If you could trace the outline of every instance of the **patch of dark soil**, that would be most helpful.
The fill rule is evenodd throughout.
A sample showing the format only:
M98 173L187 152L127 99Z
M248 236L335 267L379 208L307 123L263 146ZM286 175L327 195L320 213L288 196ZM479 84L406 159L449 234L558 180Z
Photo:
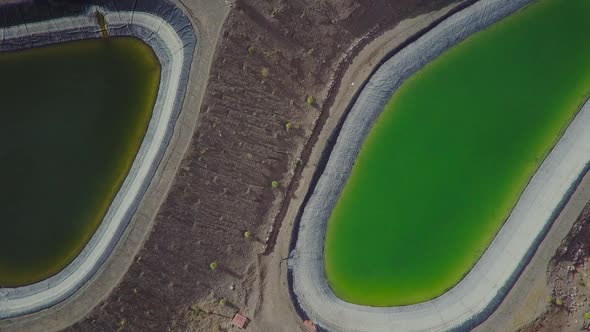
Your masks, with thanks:
M356 53L382 30L393 26L402 20L445 6L454 0L273 0L267 1L237 0L226 21L223 36L211 70L207 92L190 148L184 158L169 193L156 219L152 234L121 283L106 301L93 310L84 320L71 327L69 331L112 331L118 329L136 331L196 330L211 331L225 328L223 324L213 323L218 315L202 309L205 303L217 303L222 299L236 310L245 310L247 294L251 291L248 282L257 271L252 267L274 228L280 227L283 215L279 211L296 187L302 166L309 153L302 155L315 141L311 134L319 132L325 121L318 122L322 113L325 118L340 76ZM211 271L210 263L216 261L220 267ZM253 235L248 238L243 235L247 230ZM272 181L277 181L278 187L273 189ZM313 103L307 103L308 97L313 97ZM272 241L266 251L272 250Z

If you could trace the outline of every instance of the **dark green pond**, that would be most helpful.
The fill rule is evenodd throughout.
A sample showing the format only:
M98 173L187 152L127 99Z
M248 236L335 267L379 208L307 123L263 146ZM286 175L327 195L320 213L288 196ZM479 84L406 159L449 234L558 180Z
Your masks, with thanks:
M145 134L157 93L160 76L160 65L151 48L136 38L117 38L85 40L9 53L0 53L0 182L2 186L0 193L0 287L24 285L40 281L57 273L76 257L96 230L128 172Z

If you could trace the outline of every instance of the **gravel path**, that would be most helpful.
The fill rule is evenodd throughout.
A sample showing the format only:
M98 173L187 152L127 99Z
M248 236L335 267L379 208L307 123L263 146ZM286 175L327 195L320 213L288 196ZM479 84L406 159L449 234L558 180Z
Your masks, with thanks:
M161 76L160 85L152 116L146 135L129 173L100 226L78 257L61 272L54 276L41 282L22 287L0 289L0 320L31 313L47 308L66 299L82 287L92 277L105 261L118 243L145 193L156 171L169 144L182 107L188 80L188 75L197 41L190 22L179 10L169 3L142 3L142 7L124 1L117 4L117 10L114 6L89 7L82 14L7 27L0 30L2 38L1 51L15 50L73 40L100 37L101 32L95 14L97 10L104 14L110 36L133 36L141 39L153 49L161 64Z
M324 172L318 182L301 218L297 243L290 262L295 297L302 310L319 325L330 330L341 331L441 330L472 328L489 316L502 300L534 253L536 248L586 172L590 156L590 132L584 130L590 125L590 104L585 105L531 180L505 224L484 254L469 274L457 285L439 298L419 304L401 307L379 308L356 305L344 302L334 295L326 282L323 271L323 243L328 217L348 176L365 136L391 94L414 72L453 45L531 2L530 0L482 0L449 18L386 62L371 79L357 100L342 129Z

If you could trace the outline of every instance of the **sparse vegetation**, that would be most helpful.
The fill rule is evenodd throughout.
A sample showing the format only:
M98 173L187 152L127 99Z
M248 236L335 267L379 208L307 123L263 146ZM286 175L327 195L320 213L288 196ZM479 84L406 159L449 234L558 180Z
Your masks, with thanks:
M277 181L272 181L271 184L272 188L278 188L280 185L281 184Z
M584 319L586 320L590 320L590 312L585 312L584 315Z
M244 233L244 237L246 238L250 238L252 234L251 233L250 231L246 230Z
M250 48L249 46L247 50L248 54L252 55L253 53L254 55L255 50L256 49L252 46L250 46Z
M211 270L216 270L218 267L218 263L215 261L214 261L210 263L209 266Z
M303 160L299 159L297 159L295 163L296 166L302 166L304 164Z
M285 125L286 130L289 130L293 127L291 122L287 122Z
M265 51L264 54L267 57L274 57L281 53L281 51L279 49L275 48L273 50L269 51Z
M275 8L272 9L271 13L271 17L276 17L279 13L279 9L275 7Z
M308 103L306 104L313 105L315 101L315 100L312 96L308 96L306 102Z
M553 302L553 298L550 294L548 297L547 295L547 301L546 299L547 304L552 304Z
M559 306L563 305L563 301L559 298L558 297L555 301L555 304Z
M268 68L267 67L263 67L261 70L261 76L265 78L268 77L270 72Z
M219 305L224 306L226 302L224 298L221 298L219 301Z

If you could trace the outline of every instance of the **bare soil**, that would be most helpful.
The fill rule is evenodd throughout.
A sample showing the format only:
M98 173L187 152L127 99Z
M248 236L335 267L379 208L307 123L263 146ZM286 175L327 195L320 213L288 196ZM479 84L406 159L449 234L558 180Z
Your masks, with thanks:
M302 170L325 122L341 77L351 61L366 44L401 21L449 5L453 0L273 0L269 1L239 0L229 4L232 8L226 20L222 39L210 72L208 87L192 142L180 166L168 195L158 214L151 234L121 283L112 294L84 319L67 330L72 331L109 331L118 330L141 331L232 331L230 319L238 310L251 318L260 302L264 271L259 262L260 256L271 255L290 200L299 185ZM209 268L212 261L217 263L217 269ZM273 188L273 180L279 185Z
M521 330L522 332L545 331L577 331L590 330L590 204L587 204L569 234L563 241L552 260L550 261L547 272L547 285L551 295L546 298L547 310L531 324ZM583 316L588 312L587 319Z

